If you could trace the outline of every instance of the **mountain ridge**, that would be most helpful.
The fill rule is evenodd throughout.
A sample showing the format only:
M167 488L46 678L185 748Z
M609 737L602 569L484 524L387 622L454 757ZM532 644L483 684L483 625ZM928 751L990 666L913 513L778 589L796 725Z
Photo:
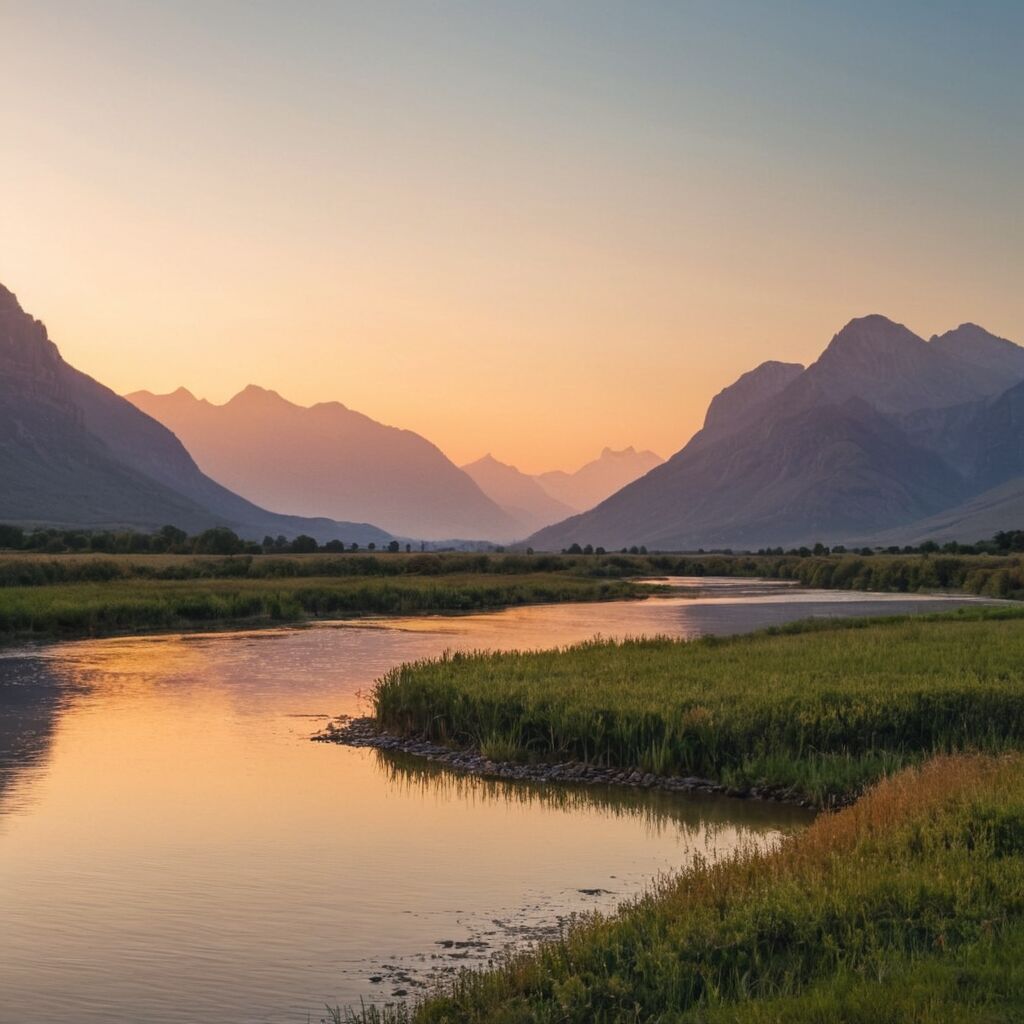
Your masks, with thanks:
M1019 389L1019 405L1007 406L1024 374L1024 350L974 325L935 347L892 320L875 314L853 319L837 332L815 362L798 373L793 363L765 385L767 400L743 382L756 379L759 367L721 391L712 404L734 395L732 422L721 428L713 415L705 420L706 426L664 464L605 500L591 511L540 531L527 541L537 549L556 549L576 543L617 547L643 543L649 547L759 547L822 540L838 542L851 536L901 528L969 500L972 494L1024 466L1024 445L1013 445L1006 427L1024 418L1024 386ZM965 454L959 460L947 458L940 445L928 442L943 430ZM970 446L985 434L986 425L992 439L987 448L990 470Z
M179 390L162 396L144 390L126 395L127 400L175 432L205 471L251 500L273 507L286 505L305 515L329 515L373 521L394 534L429 540L512 540L528 532L490 498L434 444L413 431L384 424L337 401L301 406L271 390L251 384L220 405Z
M369 524L306 518L273 513L243 499L201 473L187 451L170 431L92 378L66 363L42 322L24 311L13 292L0 284L0 476L6 484L0 492L0 519L31 525L154 528L170 523L191 531L224 525L257 540L267 533L291 536L304 532L323 540L338 538L361 543L387 541L391 535Z

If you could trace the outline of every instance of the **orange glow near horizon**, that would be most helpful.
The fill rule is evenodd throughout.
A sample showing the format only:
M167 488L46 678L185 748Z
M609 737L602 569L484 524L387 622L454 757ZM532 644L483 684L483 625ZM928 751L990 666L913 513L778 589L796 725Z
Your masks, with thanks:
M942 56L963 46L959 36L919 38L942 27L931 12L919 25L907 10L882 27L856 23L854 12L828 11L811 20L746 10L744 27L725 9L523 8L406 8L401 18L357 4L289 19L272 6L183 4L86 10L54 2L0 10L0 85L9 98L0 181L0 279L47 327L67 360L119 392L188 390L219 403L254 382L303 405L333 399L383 422L420 432L461 465L488 452L528 472L579 467L607 446L649 448L667 458L693 435L714 393L766 358L809 363L851 317L881 312L925 336L969 320L1024 343L1017 190L1021 135L980 133L986 117L1020 117L994 30L984 82ZM919 51L863 49L864 36L916 41Z

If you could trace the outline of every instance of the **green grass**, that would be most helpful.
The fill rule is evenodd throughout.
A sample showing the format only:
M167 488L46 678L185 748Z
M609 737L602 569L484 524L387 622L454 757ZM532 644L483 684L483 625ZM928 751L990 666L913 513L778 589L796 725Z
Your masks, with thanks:
M525 604L622 599L645 593L645 589L623 581L605 581L551 573L378 577L341 576L325 577L166 579L115 578L105 581L0 588L0 638L91 635L299 621L312 618L468 612Z
M89 553L46 555L35 552L0 553L0 588L131 579L281 578L350 576L377 577L468 575L520 575L551 573L607 579L658 575L756 577L794 581L809 587L871 591L911 592L952 589L998 597L1024 597L1024 557L1010 554L850 555L807 556L791 555L631 555L613 554L582 556L544 554L410 553L285 554L212 556L161 554L105 554Z
M979 755L938 758L883 781L845 811L824 814L807 830L784 841L779 849L697 866L608 917L590 917L534 951L515 955L487 972L467 972L419 1005L365 1012L352 1019L427 1024L717 1024L950 1024L987 1024L1024 1020L1024 757L1014 754L995 758Z
M390 732L424 735L457 746L475 747L523 760L572 759L663 774L707 777L740 789L761 786L825 806L849 800L878 778L936 753L974 749L994 752L1024 746L1024 610L1008 606L930 616L799 624L748 636L682 641L664 639L588 643L563 650L534 653L457 654L395 668L377 684L374 694L377 721Z

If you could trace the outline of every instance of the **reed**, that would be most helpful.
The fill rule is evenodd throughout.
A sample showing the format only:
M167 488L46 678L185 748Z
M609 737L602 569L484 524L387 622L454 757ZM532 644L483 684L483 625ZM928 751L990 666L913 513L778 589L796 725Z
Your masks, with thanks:
M710 778L742 791L755 787L826 806L848 801L876 779L935 754L964 750L1000 751L1024 746L1024 609L1004 605L932 616L799 624L746 636L688 641L652 639L586 643L557 651L522 653L459 653L394 668L379 681L374 692L376 717L383 728L403 734L418 734L457 746L482 748L508 759L548 761L570 759L648 772Z
M170 579L115 578L103 581L0 588L0 638L92 635L300 621L315 618L469 612L526 604L621 599L645 594L645 589L625 581L594 580L568 575L538 573L518 575L473 574L434 576L366 577L355 576Z

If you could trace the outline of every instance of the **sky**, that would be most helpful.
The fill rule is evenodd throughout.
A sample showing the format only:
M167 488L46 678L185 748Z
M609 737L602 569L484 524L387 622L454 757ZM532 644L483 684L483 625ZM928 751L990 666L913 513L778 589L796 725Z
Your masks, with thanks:
M187 388L218 403L253 382L303 404L331 400L427 436L461 464L489 452L528 471L577 467L608 445L650 448L665 456L683 447L716 391L767 358L810 362L849 318L882 312L926 337L969 320L1024 343L1024 3L773 0L669 3L584 0L369 3L155 0L0 0L0 278L47 327L67 360L120 392Z

